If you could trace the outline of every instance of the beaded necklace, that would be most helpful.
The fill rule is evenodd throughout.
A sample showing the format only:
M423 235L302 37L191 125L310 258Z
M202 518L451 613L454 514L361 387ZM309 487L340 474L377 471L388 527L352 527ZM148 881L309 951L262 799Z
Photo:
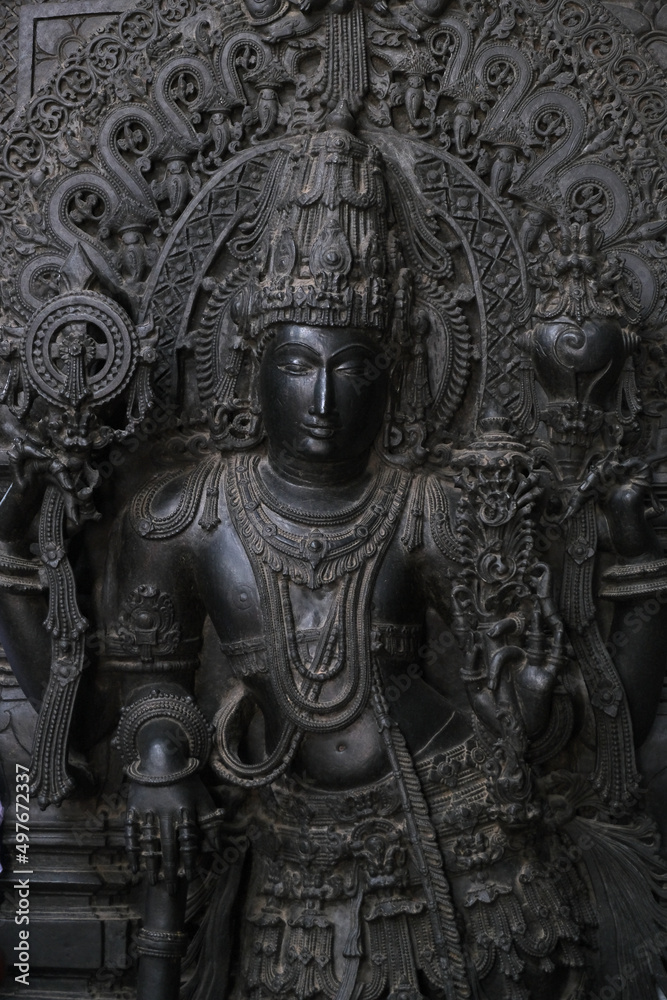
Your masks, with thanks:
M227 481L227 490L231 512L244 545L254 557L258 557L275 571L288 576L293 581L313 589L332 583L357 569L381 548L393 531L402 511L409 489L409 476L402 470L383 465L362 498L339 512L331 512L320 515L285 504L269 494L259 474L260 456L241 455L231 461Z
M253 567L260 594L267 651L267 665L275 694L287 720L306 731L325 732L343 728L356 720L368 703L372 685L370 607L373 589L382 558L398 526L410 490L410 476L405 471L382 465L362 499L338 512L325 514L317 520L311 510L302 518L302 512L269 496L259 477L259 456L237 455L230 460L225 481L228 505L232 520ZM306 662L299 651L288 581L313 590L331 583L338 586L318 643L310 662Z

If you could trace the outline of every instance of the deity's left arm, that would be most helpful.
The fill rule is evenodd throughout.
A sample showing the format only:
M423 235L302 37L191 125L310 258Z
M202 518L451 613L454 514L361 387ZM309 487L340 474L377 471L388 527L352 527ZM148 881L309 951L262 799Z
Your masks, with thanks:
M608 645L628 701L636 745L641 745L648 735L656 713L667 662L667 563L659 538L646 516L646 487L644 483L631 481L618 487L608 496L604 510L611 546L617 561L603 572L599 591L600 597L615 603Z
M473 495L463 495L440 479L430 479L426 512L423 555L428 592L439 615L449 624L461 651L459 658L459 675L474 713L491 732L501 733L503 718L514 716L530 741L542 735L551 717L553 693L563 661L564 629L554 602L551 572L531 551L517 550L517 540L529 545L533 481L523 476L515 481L516 503L508 503L508 515L500 526L484 522ZM525 565L523 572L505 573L506 567ZM450 670L453 657L448 656L446 665Z

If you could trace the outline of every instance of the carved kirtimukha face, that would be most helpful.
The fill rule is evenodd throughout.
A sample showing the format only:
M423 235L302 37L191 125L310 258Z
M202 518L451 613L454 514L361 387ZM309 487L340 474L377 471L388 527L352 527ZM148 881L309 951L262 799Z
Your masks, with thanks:
M281 456L289 462L311 462L320 466L327 464L358 464L368 453L382 425L387 397L388 377L373 363L380 350L376 340L360 330L284 324L278 327L262 358L260 373L260 396L263 418L273 464L281 467Z

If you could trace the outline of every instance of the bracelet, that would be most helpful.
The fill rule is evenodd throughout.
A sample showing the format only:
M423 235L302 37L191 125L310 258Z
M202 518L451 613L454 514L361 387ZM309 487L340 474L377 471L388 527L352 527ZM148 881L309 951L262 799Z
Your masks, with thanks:
M659 593L667 590L667 558L663 558L641 563L631 563L612 566L603 572L599 593L600 597L612 599L623 599L638 596Z
M211 750L211 728L191 697L177 694L166 694L154 689L149 695L140 698L128 707L121 710L121 717L116 736L113 742L119 751L126 774L138 784L151 785L169 785L193 774L204 766ZM151 775L141 770L141 759L138 749L138 736L141 729L146 723L157 719L176 722L187 738L189 745L189 757L185 766L177 771L167 775Z
M38 562L13 556L0 552L0 589L8 590L22 593L29 592L42 592L46 587L42 577L41 566Z
M147 928L142 928L136 938L137 950L140 955L176 961L181 959L186 953L188 940L187 935L180 931L166 931Z

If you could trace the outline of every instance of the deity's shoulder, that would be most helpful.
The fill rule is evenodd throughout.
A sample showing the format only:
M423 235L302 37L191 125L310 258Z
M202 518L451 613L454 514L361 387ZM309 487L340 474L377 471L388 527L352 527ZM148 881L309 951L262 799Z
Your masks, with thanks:
M200 461L195 467L184 470L171 470L153 477L135 495L129 504L127 518L129 525L134 533L142 538L153 541L175 538L190 528L200 513L198 523L201 528L210 529L219 523L218 506L220 495L220 482L224 468L224 461L218 453Z
M445 470L425 468L414 472L404 518L404 526L401 536L402 543L410 551L420 551L427 555L438 553L451 562L459 562L461 558L460 546L456 531L457 510L461 492L455 487L453 477Z
M106 567L96 616L104 632L104 651L100 661L102 668L123 672L143 683L146 677L187 676L197 665L206 608L197 583L196 563L197 551L187 536L188 528L201 522L207 507L207 489L218 480L223 464L217 453L186 469L173 469L153 477L135 493L111 532L106 558Z

